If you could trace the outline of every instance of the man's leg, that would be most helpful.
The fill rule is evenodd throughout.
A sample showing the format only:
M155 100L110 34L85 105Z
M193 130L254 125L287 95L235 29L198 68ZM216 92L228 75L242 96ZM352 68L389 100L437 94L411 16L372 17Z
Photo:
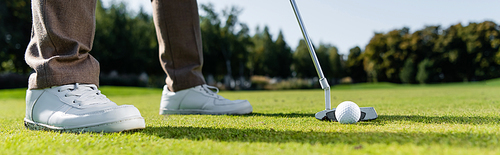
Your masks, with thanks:
M49 130L73 132L112 132L144 128L144 121L136 107L127 105L118 106L102 95L97 88L99 75L99 63L88 53L91 49L95 30L95 14L96 0L32 0L33 30L31 40L26 51L25 60L36 72L30 76L29 85L26 96L26 115L24 121L27 128L35 130Z
M29 89L37 89L74 83L85 83L98 85L99 77L99 63L88 53L91 49L93 41L95 28L95 12L96 0L79 0L75 1L55 0L32 0L32 16L33 22L32 37L25 54L25 59L28 65L33 68L36 72L30 76L29 85Z
M238 100L232 101L224 98L218 95L210 89L215 89L217 88L206 85L201 71L203 62L202 44L201 40L198 9L196 0L186 0L182 1L176 0L152 0L154 21L160 48L160 61L163 68L168 76L166 80L167 85L164 88L160 108L160 114L244 114L251 113L253 109L248 100Z
M168 88L172 91L178 91L200 85L205 84L205 80L202 74L203 57L202 52L201 34L199 24L199 18L196 0L185 0L181 1L177 0L153 0L153 14L159 45L160 62L167 75L166 81Z

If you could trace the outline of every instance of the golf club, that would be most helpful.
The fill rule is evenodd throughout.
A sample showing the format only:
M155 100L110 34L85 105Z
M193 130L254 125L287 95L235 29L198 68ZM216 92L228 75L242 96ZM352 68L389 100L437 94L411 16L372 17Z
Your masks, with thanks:
M319 77L319 82L325 94L325 110L319 112L315 114L315 117L320 120L337 121L335 117L335 108L333 109L331 108L330 93L330 87L326 78L325 78L319 62L317 57L312 43L306 31L306 29L301 17L299 11L295 2L295 0L290 0L293 9L300 28L302 32L304 38L308 46L308 49L317 72ZM360 107L361 113L360 121L374 120L378 117L377 113L373 107Z

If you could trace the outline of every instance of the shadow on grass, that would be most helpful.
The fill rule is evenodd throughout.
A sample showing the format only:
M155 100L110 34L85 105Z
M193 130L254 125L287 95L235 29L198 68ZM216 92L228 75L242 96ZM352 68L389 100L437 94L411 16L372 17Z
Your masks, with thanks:
M255 116L272 117L278 117L289 118L293 118L310 117L315 117L314 114L298 113L250 113L252 114L242 115L239 116Z
M358 144L362 143L375 144L391 144L395 143L402 144L413 144L418 145L441 144L462 147L472 146L477 147L495 147L495 142L499 141L499 134L477 134L465 132L451 133L434 133L412 132L406 133L384 132L327 132L305 131L279 131L271 128L267 129L245 129L223 128L197 127L179 127L168 126L164 127L148 127L141 132L166 139L184 139L200 141L205 140L232 142L256 142L279 143L295 142L299 143L322 144L340 143L349 144Z
M387 124L386 121L406 121L419 123L436 124L471 124L476 125L483 124L500 123L500 117L493 117L471 116L429 116L407 115L380 115L377 119L369 121L364 121L362 125L382 125ZM240 115L244 117L255 116L272 117L291 118L298 118L309 117L312 119L316 119L314 114L301 113L254 113L246 115Z
M500 118L498 117L494 117L472 116L426 116L406 115L380 115L378 119L376 120L387 121L407 121L419 123L436 124L469 124L476 125L483 124L500 123Z

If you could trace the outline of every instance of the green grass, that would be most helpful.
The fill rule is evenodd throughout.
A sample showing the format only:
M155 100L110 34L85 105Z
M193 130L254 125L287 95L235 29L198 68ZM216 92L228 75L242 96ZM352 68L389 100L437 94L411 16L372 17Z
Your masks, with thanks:
M121 87L101 87L102 92L112 100L120 104L132 104L138 107L146 121L147 129L138 132L105 134L99 133L87 133L83 134L31 131L24 128L22 120L24 116L24 89L0 90L0 154L175 154L500 154L500 115L500 80L494 80L479 83L457 84L422 85L370 84L335 86L332 90L332 106L348 99L355 102L360 106L374 106L379 114L379 118L373 121L347 125L331 122L318 121L314 117L315 113L324 109L324 99L322 90L266 91L250 91L230 92L226 91L219 93L229 99L248 99L254 107L254 114L241 116L181 115L160 116L158 112L161 89Z

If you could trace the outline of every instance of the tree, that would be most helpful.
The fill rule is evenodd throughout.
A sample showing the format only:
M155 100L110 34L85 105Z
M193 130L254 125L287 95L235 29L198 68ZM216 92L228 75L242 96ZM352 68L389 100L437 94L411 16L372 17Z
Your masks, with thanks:
M206 5L201 5L201 9L202 8L206 15L204 16L200 16L200 21L201 19L200 25L201 31L204 62L203 73L207 75L213 75L218 82L223 79L226 72L226 64L221 62L220 60L225 60L221 52L221 48L220 43L222 39L220 35L221 31L220 26L221 28L221 21L218 13L213 10L213 4L208 4Z
M331 68L332 72L332 76L335 80L339 80L345 76L345 70L344 61L342 58L342 54L341 56L338 52L338 50L336 47L332 46L333 47L330 47L328 51L329 55L329 61Z
M277 60L279 58L275 50L276 46L269 31L269 27L265 26L263 31L259 31L258 27L256 33L253 37L252 40L255 46L251 51L252 73L254 75L261 75L276 76L276 69L278 65Z
M473 68L468 55L466 51L466 47L465 43L462 39L459 32L462 31L463 27L460 23L455 25L451 26L447 29L443 30L442 34L437 39L435 44L434 49L435 54L430 57L435 59L435 68L444 75L442 80L445 82L453 82L462 80L467 82L469 78L468 74L472 73Z
M329 52L332 47L332 46L328 44L320 43L318 48L314 47L315 49L316 55L319 62L322 70L325 77L330 77L330 79L334 75L332 66L330 60L330 54ZM312 59L310 55L309 53L309 59ZM318 76L317 74L312 77L314 77ZM315 67L310 69L314 69L315 71ZM313 63L312 60L309 62Z
M367 78L368 82L378 82L379 80L384 81L386 78L381 70L381 65L383 61L382 57L385 52L386 50L387 52L386 38L384 34L380 33L375 33L375 34L370 41L368 45L366 45L365 50L363 57L364 58L363 63L364 69L367 73Z
M226 88L233 89L237 86L233 77L236 76L243 77L244 75L245 65L247 61L248 53L247 47L252 44L250 40L248 27L244 24L238 21L238 16L242 10L236 7L227 8L222 11L222 17L214 11L212 4L202 5L201 7L207 14L206 16L202 16L200 25L202 34L202 39L205 62L209 65L204 67L203 72L216 76L217 80L224 79ZM223 25L220 18L226 18ZM239 69L241 72L235 72L234 69ZM238 31L237 26L241 27ZM224 60L222 64L220 60ZM221 68L225 68L225 70L221 70ZM237 62L239 63L232 63Z
M466 47L466 51L468 58L467 62L468 62L472 65L468 67L472 70L468 70L466 79L464 81L468 79L472 80L487 79L494 77L495 74L499 76L499 66L495 62L494 55L496 55L499 47L500 40L500 36L498 28L498 25L490 21L486 21L481 23L471 23L459 31L459 34L465 43Z
M102 8L102 1L98 1L96 12L96 30L93 48L91 54L101 63L101 72L108 73L114 70L120 73L139 74L146 71L148 74L165 75L158 62L159 58L158 53L158 47L152 18L141 10L137 15L133 15L127 11L124 3L116 4L112 4L110 8Z
M418 65L423 59L428 58L435 57L436 54L433 50L436 41L439 36L438 31L439 33L439 26L428 26L422 30L419 30L411 34L403 36L403 41L399 44L405 58L405 62L403 66L399 75L401 82L406 83L416 83L416 73L418 69Z
M354 83L365 82L367 81L367 77L366 73L364 69L363 62L363 58L361 50L358 46L351 48L349 52L348 58L346 62L346 69L347 75L349 75Z
M284 78L290 77L291 75L292 54L290 47L287 44L284 40L284 37L282 32L280 31L278 35L278 37L275 43L275 52L276 57L273 62L275 62L274 65L276 65L270 70L274 72L276 74L272 74L272 76ZM273 65L274 64L269 64L269 65Z
M387 81L392 82L398 83L400 82L399 73L401 71L401 67L402 67L407 56L405 53L401 48L400 44L404 41L404 36L408 35L409 33L409 29L407 28L402 28L404 29L390 31L390 32L386 34L386 43L387 51L383 52L381 56L383 61L380 65L380 69L387 79Z
M318 76L316 71L310 55L308 49L307 45L303 39L299 40L299 44L296 48L295 52L293 54L293 60L292 67L294 72L296 73L297 77L304 78L309 78Z
M234 51L237 51L234 57L233 58L233 62L237 62L238 63L233 63L234 67L231 68L238 69L238 75L237 75L233 73L233 76L237 76L242 80L246 77L248 77L250 72L246 65L249 60L248 58L250 54L248 47L249 46L253 46L253 41L252 43L251 38L249 35L249 29L247 25L243 23L240 23L240 27L241 27L240 31L237 32L235 42L233 48Z
M2 0L0 3L0 72L11 72L15 73L26 74L30 72L31 70L24 60L25 51L30 39L31 27L31 9L29 0Z
M403 83L409 84L414 83L416 82L416 78L417 72L415 62L414 64L413 59L407 59L399 75L402 82Z
M430 83L437 82L439 78L438 75L439 77L438 73L434 67L434 61L433 61L429 59L424 59L418 66L418 70L416 79L422 84L426 83Z

